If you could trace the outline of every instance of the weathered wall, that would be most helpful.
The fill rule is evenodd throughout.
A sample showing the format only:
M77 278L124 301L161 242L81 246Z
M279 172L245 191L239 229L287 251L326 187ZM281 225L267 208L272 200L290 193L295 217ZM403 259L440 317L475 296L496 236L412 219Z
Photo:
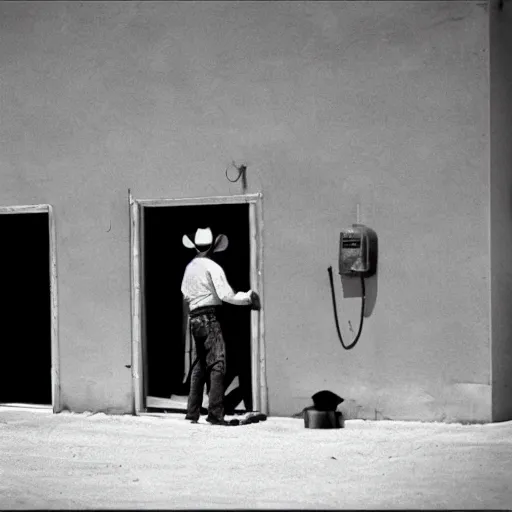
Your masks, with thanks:
M58 239L61 381L63 405L76 410L131 411L130 343L128 187L136 198L185 197L240 193L238 185L227 183L223 172L231 160L248 163L249 192L264 191L264 269L268 389L271 414L293 414L309 403L312 392L328 387L346 397L345 410L350 417L440 420L490 418L489 278L489 142L488 19L485 5L471 2L376 2L77 3L8 3L0 4L2 92L1 204L53 203L56 211ZM359 345L348 353L340 347L334 327L327 268L336 265L339 230L355 221L358 203L362 221L378 231L380 246L379 275L367 284L376 300ZM349 337L348 320L357 328L360 298L346 298L339 306L344 334Z
M491 242L492 324L492 398L493 420L497 421L512 419L512 266L512 147L511 140L512 118L512 5L506 2L502 11L498 9L497 2L493 2L491 10L491 52L490 56L491 68Z

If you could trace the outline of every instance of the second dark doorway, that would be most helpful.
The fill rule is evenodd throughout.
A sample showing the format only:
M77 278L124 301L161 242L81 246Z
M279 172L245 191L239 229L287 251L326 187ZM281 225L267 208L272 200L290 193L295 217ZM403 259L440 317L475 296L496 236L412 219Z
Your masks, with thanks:
M0 301L0 309L2 313L3 348L2 357L4 362L3 369L0 373L0 403L13 403L47 405L52 405L51 358L51 315L49 215L44 213L0 214L0 229L2 233L3 245L0 255L0 266L4 271ZM14 371L7 371L9 365Z

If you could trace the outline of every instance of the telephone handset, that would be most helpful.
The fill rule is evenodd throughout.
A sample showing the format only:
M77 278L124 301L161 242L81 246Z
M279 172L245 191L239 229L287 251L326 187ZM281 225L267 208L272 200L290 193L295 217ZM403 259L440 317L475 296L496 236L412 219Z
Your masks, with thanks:
M354 347L358 341L362 332L364 318L365 298L365 284L364 279L375 274L377 267L377 237L375 231L361 224L354 224L349 228L344 230L340 233L339 254L339 274L350 277L359 277L361 281L362 299L360 321L358 332L353 342L346 346L340 333L337 311L336 301L332 271L332 267L328 268L331 288L335 320L338 335L343 348L348 350Z

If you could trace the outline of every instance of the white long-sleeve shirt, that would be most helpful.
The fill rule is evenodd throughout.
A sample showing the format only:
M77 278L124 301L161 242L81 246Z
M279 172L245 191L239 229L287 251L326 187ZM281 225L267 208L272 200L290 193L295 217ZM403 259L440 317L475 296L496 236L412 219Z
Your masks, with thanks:
M224 271L217 263L210 259L205 257L196 257L186 267L181 287L182 294L188 303L190 311L200 307L221 305L222 301L237 305L251 305L251 291L235 293L229 284Z

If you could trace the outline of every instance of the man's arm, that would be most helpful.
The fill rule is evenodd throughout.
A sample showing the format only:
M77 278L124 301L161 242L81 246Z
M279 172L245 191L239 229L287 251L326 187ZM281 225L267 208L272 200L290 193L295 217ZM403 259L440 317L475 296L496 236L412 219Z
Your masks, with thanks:
M229 284L222 268L218 265L210 269L210 275L217 294L220 299L225 302L236 305L252 305L252 300L251 295L252 291L235 293Z

